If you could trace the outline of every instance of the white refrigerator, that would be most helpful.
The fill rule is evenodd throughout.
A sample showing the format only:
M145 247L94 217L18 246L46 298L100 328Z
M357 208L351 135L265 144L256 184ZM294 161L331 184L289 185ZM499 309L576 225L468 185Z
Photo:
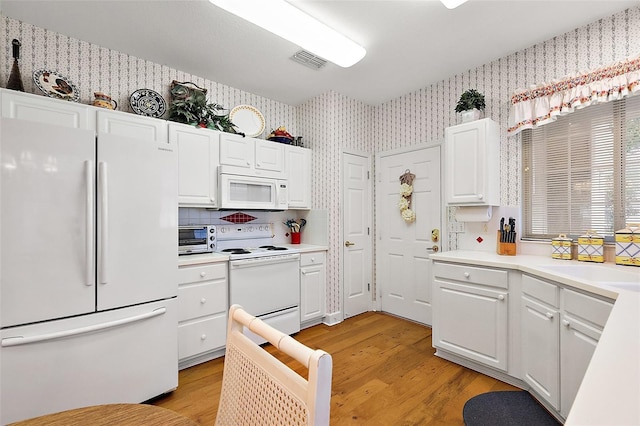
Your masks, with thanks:
M7 118L0 120L0 312L1 332L0 361L0 424L87 405L128 402L140 402L177 388L177 269L176 254L177 220L177 153L175 145L128 138L86 130Z

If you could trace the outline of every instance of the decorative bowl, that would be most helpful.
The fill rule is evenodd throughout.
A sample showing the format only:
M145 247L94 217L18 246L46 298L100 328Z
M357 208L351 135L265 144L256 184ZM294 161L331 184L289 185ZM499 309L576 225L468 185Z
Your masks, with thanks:
M269 137L268 140L285 144L292 144L290 143L294 140L292 139L287 137L279 136L271 136L273 137Z

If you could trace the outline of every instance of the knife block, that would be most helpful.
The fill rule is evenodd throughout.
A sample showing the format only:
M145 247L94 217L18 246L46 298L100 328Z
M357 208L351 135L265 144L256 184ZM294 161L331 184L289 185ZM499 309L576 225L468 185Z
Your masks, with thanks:
M497 230L496 247L496 253L499 255L512 255L512 256L516 255L517 248L515 242L511 243L507 242L501 242L501 232ZM514 235L515 238L515 232Z

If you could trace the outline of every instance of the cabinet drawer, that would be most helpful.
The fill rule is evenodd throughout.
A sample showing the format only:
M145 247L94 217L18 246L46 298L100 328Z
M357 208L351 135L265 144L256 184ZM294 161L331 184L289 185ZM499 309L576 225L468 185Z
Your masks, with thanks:
M486 268L435 262L433 268L434 276L437 277L463 282L497 287L507 289L508 287L508 275L507 271Z
M522 289L523 293L527 294L554 307L559 307L559 288L555 285L541 280L527 275L523 275L522 282Z
M204 283L180 287L178 291L179 321L191 319L219 313L226 313L227 309L227 280Z
M190 266L180 267L178 271L178 284L186 284L221 279L226 279L227 275L227 262L220 262L220 263L204 265Z
M194 322L179 325L178 330L178 352L180 360L213 350L225 346L226 342L226 311L225 313L214 317L210 317Z
M322 252L302 253L300 259L300 266L304 267L305 266L309 266L313 265L324 264L326 259L326 254L323 250Z
M576 292L566 289L563 290L564 306L564 311L586 320L602 328L604 327L611 311L613 304L599 299Z

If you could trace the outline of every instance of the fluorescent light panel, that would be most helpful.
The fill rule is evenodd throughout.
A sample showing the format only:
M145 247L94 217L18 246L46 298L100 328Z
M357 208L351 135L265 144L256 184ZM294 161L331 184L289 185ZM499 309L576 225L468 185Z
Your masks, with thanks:
M342 67L350 67L359 61L365 56L366 50L361 46L287 2L283 0L208 0L213 4L221 8L269 31L309 51Z
M453 9L461 5L467 1L468 0L439 0L441 1L443 5L449 9Z

